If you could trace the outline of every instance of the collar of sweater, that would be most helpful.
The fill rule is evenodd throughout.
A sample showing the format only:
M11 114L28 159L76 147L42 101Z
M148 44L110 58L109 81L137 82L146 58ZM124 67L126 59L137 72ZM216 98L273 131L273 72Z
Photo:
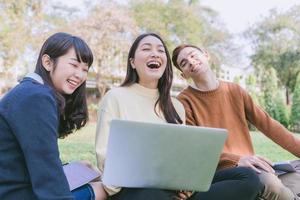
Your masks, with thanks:
M190 84L189 83L189 88L190 88L195 91L199 94L204 95L208 95L212 94L211 95L216 93L221 90L220 89L222 86L222 81L218 80L218 84L216 88L211 90L204 91L199 89L194 83Z
M31 78L40 83L40 84L44 84L44 82L42 78L36 73L29 73L24 77L27 78L25 77Z
M157 99L159 97L159 93L158 89L153 89L147 88L137 83L135 83L128 88L130 88L136 93L138 93L140 95L155 99Z

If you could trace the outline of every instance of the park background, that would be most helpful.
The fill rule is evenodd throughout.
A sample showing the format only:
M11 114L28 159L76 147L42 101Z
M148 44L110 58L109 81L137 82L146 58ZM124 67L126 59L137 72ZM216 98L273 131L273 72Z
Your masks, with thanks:
M126 63L127 55L130 45L138 34L146 32L156 32L166 41L170 53L177 44L190 43L205 48L210 53L212 67L219 79L238 83L248 91L256 103L288 129L296 133L300 131L300 6L289 0L272 1L274 6L264 10L264 13L243 24L243 28L235 27L226 17L222 18L222 8L226 6L227 12L236 14L233 19L244 18L247 14L247 5L250 12L261 10L269 0L253 1L251 5L245 1L222 0L218 1L214 0L150 0L146 1L138 0L72 0L64 1L50 0L0 0L0 98L15 85L25 74L34 70L37 55L43 41L50 35L59 31L68 32L80 36L90 45L95 57L87 82L90 119L88 126L59 142L63 162L80 159L86 159L95 163L94 142L98 103L107 90L120 84L126 74ZM268 157L273 161L294 159L296 158L283 150L249 125L252 131L252 136L256 153ZM175 69L175 78L171 93L175 95L189 84L181 78ZM276 6L276 2L281 3Z

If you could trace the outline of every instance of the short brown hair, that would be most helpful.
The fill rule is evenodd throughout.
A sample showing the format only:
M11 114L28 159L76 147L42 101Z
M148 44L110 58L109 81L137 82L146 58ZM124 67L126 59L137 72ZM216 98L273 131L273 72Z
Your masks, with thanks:
M202 49L194 45L186 44L182 44L178 46L173 50L172 55L172 60L173 64L178 70L182 71L179 65L178 66L177 60L178 56L181 51L182 50L187 47L191 47L197 49L202 52L205 52Z

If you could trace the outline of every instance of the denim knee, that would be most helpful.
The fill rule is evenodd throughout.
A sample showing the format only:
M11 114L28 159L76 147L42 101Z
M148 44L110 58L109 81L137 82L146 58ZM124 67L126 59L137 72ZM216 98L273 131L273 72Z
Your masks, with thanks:
M247 186L244 188L248 188L246 192L249 192L251 194L256 193L258 194L262 189L263 191L264 186L261 182L259 178L257 173L253 170L249 168L245 167L238 167L242 174L244 178L243 179L243 184Z
M95 196L94 192L92 188L89 184L87 184L85 185L80 187L72 191L72 193L75 198L75 200L95 200Z

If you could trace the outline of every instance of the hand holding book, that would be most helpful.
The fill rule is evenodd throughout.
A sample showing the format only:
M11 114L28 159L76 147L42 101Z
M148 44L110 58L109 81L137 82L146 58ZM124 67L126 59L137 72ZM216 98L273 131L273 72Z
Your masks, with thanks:
M88 167L88 165L83 162L72 162L62 166L69 184L70 188L71 191L90 182L97 180L100 176L101 175L100 172L90 167Z

